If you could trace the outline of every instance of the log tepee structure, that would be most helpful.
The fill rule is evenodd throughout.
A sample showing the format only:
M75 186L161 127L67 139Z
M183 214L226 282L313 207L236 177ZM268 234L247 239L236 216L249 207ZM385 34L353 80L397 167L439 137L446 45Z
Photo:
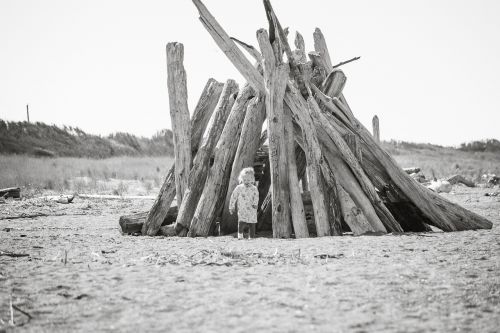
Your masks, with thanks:
M205 236L233 232L236 228L235 218L228 213L229 196L236 185L239 172L245 167L255 167L259 192L259 230L271 229L275 238L343 235L347 230L356 235L371 233L392 233L429 231L431 225L445 232L492 228L490 221L449 201L413 180L380 145L378 130L372 135L357 119L343 94L346 77L340 67L349 61L333 65L325 38L319 28L314 31L314 50L307 54L303 38L297 31L292 49L288 37L288 30L283 28L269 0L263 1L269 28L256 31L258 48L230 36L200 0L192 0L199 12L201 22L217 45L247 81L241 88L233 79L220 83L212 79L208 81L191 116L187 104L186 72L183 66L184 49L181 43L167 44L168 88L174 141L175 163L168 173L156 201L148 212L122 217L120 223L125 232L140 232L145 235Z

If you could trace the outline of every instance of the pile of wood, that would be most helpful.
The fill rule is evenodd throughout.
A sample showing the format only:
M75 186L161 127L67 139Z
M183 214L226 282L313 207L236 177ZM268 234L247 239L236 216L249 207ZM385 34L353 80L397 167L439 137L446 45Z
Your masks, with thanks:
M333 66L324 36L318 28L314 32L314 51L307 53L303 38L297 31L292 49L288 37L288 30L283 28L268 0L264 0L264 8L269 24L268 30L259 29L256 34L259 49L229 36L200 0L192 0L199 12L201 22L219 47L247 81L241 88L232 79L223 84L210 78L190 118L187 101L186 72L183 66L184 49L181 43L167 44L168 86L175 150L175 164L167 175L158 197L149 212L134 215L135 229L145 235L207 236L221 233L230 233L236 229L236 217L229 214L228 202L242 168L256 166L260 199L259 208L259 230L271 229L275 238L341 235L348 230L355 234L415 231L428 231L432 225L444 231L492 228L490 221L447 200L413 180L379 144L378 118L374 119L374 136L358 121L342 93L347 79L340 67L347 62ZM131 217L122 217L122 226L126 226ZM249 60L243 51L254 59Z

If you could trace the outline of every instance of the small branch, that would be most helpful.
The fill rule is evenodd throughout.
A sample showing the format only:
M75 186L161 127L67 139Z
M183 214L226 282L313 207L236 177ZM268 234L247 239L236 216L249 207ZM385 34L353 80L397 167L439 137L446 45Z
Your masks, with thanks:
M28 317L29 320L33 319L32 315L27 312L24 311L17 306L13 304L12 305L13 309L17 310L18 311L24 315Z
M360 59L360 57L355 57L346 61L341 62L332 67L332 69L334 69L346 64Z

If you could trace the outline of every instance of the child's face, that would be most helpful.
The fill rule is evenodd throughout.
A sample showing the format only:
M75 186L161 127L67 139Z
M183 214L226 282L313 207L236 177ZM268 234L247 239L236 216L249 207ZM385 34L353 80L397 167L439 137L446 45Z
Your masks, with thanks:
M246 185L252 184L254 182L254 178L253 175L249 174L245 174L242 178L243 179L243 183Z

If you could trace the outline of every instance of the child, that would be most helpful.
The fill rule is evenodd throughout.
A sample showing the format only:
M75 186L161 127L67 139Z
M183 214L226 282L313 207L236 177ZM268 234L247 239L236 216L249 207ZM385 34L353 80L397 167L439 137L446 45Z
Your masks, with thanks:
M231 214L234 214L236 204L237 204L238 218L238 239L243 239L244 228L249 227L249 239L254 238L255 236L255 228L257 221L257 208L259 197L257 188L254 184L255 180L254 172L253 168L244 168L240 173L238 178L239 184L234 190L231 196L230 201L229 210Z

